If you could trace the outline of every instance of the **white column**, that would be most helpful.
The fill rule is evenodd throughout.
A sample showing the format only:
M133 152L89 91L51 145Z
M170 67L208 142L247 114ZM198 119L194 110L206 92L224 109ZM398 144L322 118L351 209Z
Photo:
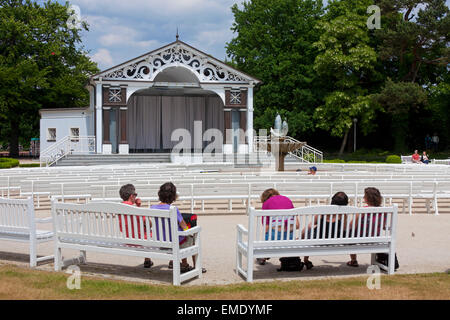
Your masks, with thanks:
M103 129L102 108L102 84L100 83L96 85L96 150L97 154L101 154L103 151Z
M248 143L249 153L253 152L253 142L254 137L253 132L253 114L254 110L253 105L253 87L249 87L248 89L248 93L247 114L247 131Z

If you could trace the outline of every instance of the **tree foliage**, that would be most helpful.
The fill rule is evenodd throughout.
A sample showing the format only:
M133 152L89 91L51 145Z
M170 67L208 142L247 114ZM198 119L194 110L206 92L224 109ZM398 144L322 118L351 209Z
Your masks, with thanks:
M370 1L350 1L345 4L339 1L331 2L327 13L317 26L321 34L319 41L314 44L319 52L315 60L314 68L317 73L318 80L328 84L323 104L317 107L315 111L315 117L317 127L329 131L332 136L340 137L344 136L341 153L345 145L348 133L353 124L353 119L360 119L363 124L364 131L368 133L373 126L371 121L374 117L376 111L371 105L367 84L373 72L377 58L375 50L370 46L370 42L365 13Z
M277 112L289 119L291 135L300 134L313 129L312 118L314 108L320 100L320 89L314 81L315 75L313 64L317 51L312 44L320 38L318 32L314 27L319 19L323 12L322 2L313 0L255 0L242 3L242 9L237 5L232 6L232 11L235 18L232 29L237 35L227 45L227 53L237 67L261 80L263 84L255 94L255 128L270 128Z
M358 130L372 140L375 146L385 141L392 141L389 149L404 150L423 139L426 130L433 130L433 124L439 123L439 132L450 140L450 128L448 89L450 18L448 8L443 0L330 0L327 7L307 1L283 0L252 0L243 2L241 10L236 4L232 9L235 19L232 29L236 37L227 45L227 53L237 67L261 79L263 83L257 90L255 97L255 124L266 129L270 127L277 112L288 117L290 127L297 128L289 134L298 138L309 132L325 133L322 143L330 137L343 138L344 145L353 123L354 118L358 119ZM366 23L370 15L367 10L373 3L381 7L381 30L369 30Z
M68 10L69 4L62 5L56 2L48 1L42 5L30 0L0 0L0 81L2 85L0 89L0 115L2 123L0 138L9 141L11 156L18 157L18 150L19 138L29 140L32 136L38 134L39 118L38 111L42 108L75 107L87 106L89 99L89 94L85 87L89 74L98 71L96 64L91 61L81 43L81 30L88 30L87 24L83 24L78 28L69 28L67 22L70 16Z

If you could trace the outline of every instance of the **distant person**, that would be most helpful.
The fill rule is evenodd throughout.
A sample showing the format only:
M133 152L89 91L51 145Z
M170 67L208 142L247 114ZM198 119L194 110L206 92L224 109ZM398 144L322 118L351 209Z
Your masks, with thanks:
M333 237L336 231L339 238L341 230L346 224L346 218L342 219L340 214L336 220L336 215L327 215L326 218L322 214L320 222L319 224L318 217L320 216L316 215L313 222L308 226L308 239L315 239L318 235L318 239L327 239L329 231L331 230L331 238L335 238ZM337 192L332 198L331 205L346 206L348 205L348 196L343 192ZM304 256L304 263L307 269L311 269L313 265L308 256ZM305 239L305 229L302 233L302 239ZM323 227L325 224L325 234L323 234ZM318 231L319 225L320 227Z
M428 133L425 138L425 150L431 150L432 143L432 139L430 135Z
M150 206L152 209L169 210L171 205L178 199L177 191L176 187L171 181L162 185L158 191L158 195L160 202L159 204ZM194 245L194 236L179 236L179 245L180 249L187 248ZM177 216L178 228L179 231L185 231L190 229L184 220L180 211L176 208L177 212ZM190 266L187 261L187 258L183 258L180 267L181 273L185 273L190 271L195 268L195 259L193 256L193 261L194 267ZM154 223L156 224L155 228L157 233L157 238L159 241L159 228L158 226L160 218ZM160 222L162 223L162 232L165 238L166 233L165 228L165 223ZM173 269L173 263L171 260L169 263L169 269ZM206 268L202 268L202 273L206 272Z
M427 151L423 151L423 155L422 153L420 161L425 164L429 164L429 158L426 152Z
M421 163L420 160L420 155L418 154L418 150L415 150L413 155L412 156L412 162L415 163Z
M268 217L262 217L262 223L265 224L265 240L288 240L286 239L293 240L294 237L292 225L295 219L294 216L282 220L280 217ZM264 191L261 196L260 199L262 203L262 210L274 210L293 209L294 207L293 203L288 197L280 195L280 193L275 189L271 188ZM263 266L268 258L257 258L257 262ZM297 216L296 223L296 227L299 228L299 220ZM288 222L292 226L288 234ZM281 234L282 229L284 229L284 235ZM284 222L284 228L281 227ZM270 230L270 225L272 225L272 229Z
M317 171L317 167L313 166L309 168L308 176L309 175L315 175Z
M119 191L120 196L123 200L122 204L135 205L140 208L142 203L138 197L137 199L137 194L134 185L128 184L121 187ZM131 234L131 238L142 239L140 231L141 229L140 224L143 224L144 235L144 239L147 239L146 226L144 221L144 217L138 217L136 221L137 223L136 229L139 234L135 235L134 230L135 230L134 225L134 221L130 216L131 227L130 225L132 236ZM119 223L120 231L123 232L122 220L124 220L124 227L127 239L129 236L128 219L128 215L119 216ZM145 258L144 264L144 268L150 268L154 265L150 258ZM149 221L149 225L151 226L151 221Z
M433 137L432 138L433 151L436 152L438 151L439 138L437 134L438 133L434 133Z

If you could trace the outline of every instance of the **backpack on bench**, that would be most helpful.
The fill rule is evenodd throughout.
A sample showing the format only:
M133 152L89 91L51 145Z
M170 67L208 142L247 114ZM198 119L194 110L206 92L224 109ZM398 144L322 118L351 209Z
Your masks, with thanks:
M296 271L302 271L304 264L299 257L284 257L279 259L281 263L281 267L276 271L289 271L287 272Z

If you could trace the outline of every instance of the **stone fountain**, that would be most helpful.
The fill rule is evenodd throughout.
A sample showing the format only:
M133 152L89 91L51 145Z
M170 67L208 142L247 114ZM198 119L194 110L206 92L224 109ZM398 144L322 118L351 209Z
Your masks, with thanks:
M275 121L275 129L271 128L270 140L267 141L267 151L272 153L274 155L276 162L276 167L277 171L281 172L285 171L284 169L285 157L291 152L293 152L303 147L307 142L298 142L291 138L287 137L288 129L288 125L286 120L281 124L281 116L278 114Z

